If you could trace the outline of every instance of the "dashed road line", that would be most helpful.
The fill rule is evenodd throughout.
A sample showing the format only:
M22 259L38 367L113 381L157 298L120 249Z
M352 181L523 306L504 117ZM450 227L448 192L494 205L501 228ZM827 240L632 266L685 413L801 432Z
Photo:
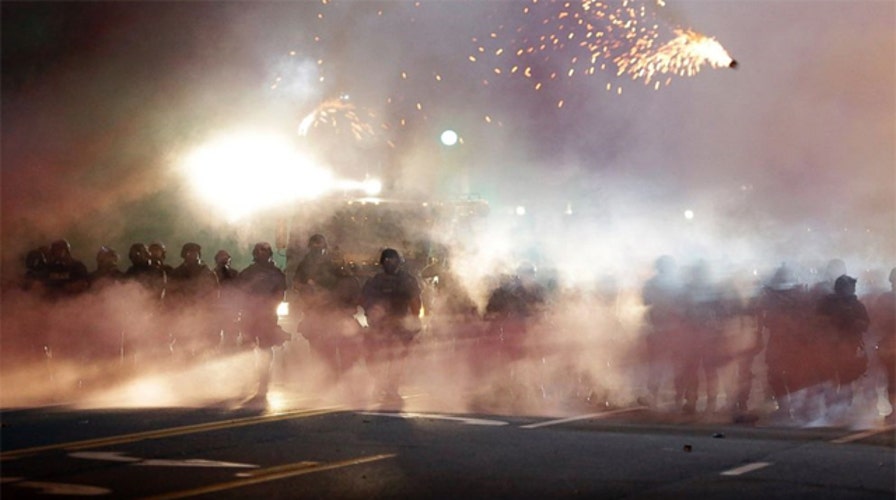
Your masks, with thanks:
M508 422L497 420L482 419L466 417L460 417L431 413L395 412L359 412L359 414L364 415L398 418L409 419L427 419L455 421L471 425L496 426L503 426L508 424Z
M18 458L43 452L62 449L69 450L80 450L160 438L232 428L291 419L315 416L340 411L342 407L333 407L310 410L301 410L229 420L140 432L109 437L53 444L9 451L0 453L0 461L10 459Z
M753 462L745 465L724 471L719 475L728 476L737 476L741 475L760 469L770 466L773 463L769 462Z
M383 460L395 457L397 454L381 454L356 458L330 463L322 463L305 461L277 466L267 469L261 469L247 473L238 474L239 479L232 481L221 483L149 497L143 500L172 500L214 493L251 485L263 483L295 476L325 471Z
M576 421L592 419L597 419L621 414L637 412L647 409L646 405L641 407L626 408L602 412L588 414L553 420L520 426L520 428L531 429L567 423Z
M836 444L843 444L860 440L872 436L896 429L896 423L883 427L865 430L861 432L855 433L831 440L830 442Z

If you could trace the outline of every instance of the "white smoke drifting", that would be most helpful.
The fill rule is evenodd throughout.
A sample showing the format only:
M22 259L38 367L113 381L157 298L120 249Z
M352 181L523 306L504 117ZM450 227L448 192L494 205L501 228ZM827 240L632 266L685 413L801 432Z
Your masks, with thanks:
M165 241L172 256L184 241L199 241L208 256L220 247L230 250L239 269L249 264L248 251L256 240L274 241L280 218L310 229L317 222L288 202L230 223L224 212L198 199L177 168L183 155L221 131L247 127L295 133L300 120L324 100L348 94L377 132L377 139L356 143L349 135L295 137L298 149L308 150L325 166L357 175L381 175L389 192L433 199L475 193L490 202L491 214L477 230L430 236L452 247L452 263L480 308L495 276L525 260L534 262L566 294L598 292L602 283L615 282L622 300L621 317L592 312L592 306L559 306L547 331L563 330L599 352L563 360L610 387L610 405L631 402L639 389L637 291L656 255L673 253L683 264L704 257L724 276L744 271L761 278L783 261L799 263L809 284L829 258L844 258L851 274L876 276L893 266L896 244L896 195L893 109L896 105L896 68L893 44L896 6L885 1L835 2L819 6L790 2L669 2L676 21L716 37L741 64L738 70L707 70L658 90L602 72L534 90L531 81L495 78L488 66L470 63L476 44L520 12L518 2L389 2L365 2L216 4L4 5L2 196L3 347L35 335L29 307L20 306L14 290L26 251L63 236L72 241L74 254L92 267L93 250L104 244L122 251L135 241ZM53 38L38 38L18 28L34 21L46 25ZM451 148L437 143L440 132L450 127L464 140ZM104 304L102 313L134 319L127 306ZM221 174L241 179L259 171L250 165ZM49 392L30 393L16 393L16 401L39 401ZM4 365L3 387L22 387ZM63 376L61 368L53 379L65 386L83 375ZM441 383L459 378L447 370L433 375Z

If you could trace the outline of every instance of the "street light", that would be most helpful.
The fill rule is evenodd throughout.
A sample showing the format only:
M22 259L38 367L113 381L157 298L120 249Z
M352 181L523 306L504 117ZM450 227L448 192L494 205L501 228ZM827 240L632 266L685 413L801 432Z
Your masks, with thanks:
M440 139L442 144L446 146L453 146L458 143L459 137L455 131L448 129L441 133Z

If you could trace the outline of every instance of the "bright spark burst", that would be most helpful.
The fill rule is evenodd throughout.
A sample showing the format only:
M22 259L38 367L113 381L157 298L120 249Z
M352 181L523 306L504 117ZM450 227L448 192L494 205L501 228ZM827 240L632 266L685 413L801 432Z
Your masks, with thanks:
M319 127L328 127L332 133L337 134L346 132L352 135L358 141L370 140L376 136L376 131L369 121L375 118L374 112L367 110L362 112L366 119L362 119L354 103L344 95L337 98L330 99L321 103L301 120L298 130L300 136L307 137L312 129Z
M677 36L654 51L636 52L630 56L617 56L614 60L619 69L617 75L628 74L634 79L643 79L648 85L654 77L660 75L694 76L707 64L713 68L734 67L736 63L722 46L713 38L707 37L691 30L675 29Z
M493 75L521 75L533 81L532 88L539 90L552 81L579 76L590 76L609 70L608 65L616 65L616 76L628 76L659 88L658 76L668 76L662 83L668 86L673 76L694 76L706 65L716 68L737 66L720 43L691 29L667 27L658 14L665 3L661 0L645 1L625 0L619 3L596 0L531 0L521 9L522 19L516 26L502 24L485 39L474 38L477 55L470 56L470 61L491 64ZM662 38L673 35L671 40L663 43ZM609 83L606 90L613 90Z

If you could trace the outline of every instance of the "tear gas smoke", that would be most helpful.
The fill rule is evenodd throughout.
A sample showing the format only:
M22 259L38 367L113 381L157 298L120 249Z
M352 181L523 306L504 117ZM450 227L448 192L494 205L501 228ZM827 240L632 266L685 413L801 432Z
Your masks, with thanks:
M646 375L640 290L657 255L673 254L684 266L700 257L713 263L719 278L735 279L748 291L784 260L799 266L804 284L818 281L825 261L840 256L853 274L879 275L896 254L892 140L894 129L893 5L877 2L851 2L814 10L795 3L732 3L676 2L686 24L717 34L747 64L738 72L703 72L657 91L634 84L622 96L597 92L636 75L616 75L613 60L602 53L597 64L577 53L600 46L576 46L582 12L559 30L561 3L389 2L239 4L146 6L119 3L113 16L84 5L84 16L101 29L84 40L80 23L60 32L59 50L25 51L28 61L4 58L2 223L3 275L3 406L77 400L89 404L199 404L240 394L244 386L222 374L247 372L254 361L249 354L163 366L120 357L121 336L155 331L143 300L124 293L100 298L90 295L49 309L15 290L26 251L63 236L71 239L75 255L85 260L101 244L124 250L134 241L200 242L207 253L228 248L238 270L248 265L252 242L274 241L281 221L288 220L300 242L323 223L324 209L290 196L344 179L383 178L384 196L431 201L478 193L492 210L473 224L411 223L399 237L370 226L371 238L402 249L408 258L424 257L419 240L443 244L462 287L481 312L494 286L522 261L533 262L557 298L547 319L532 326L531 355L515 360L512 370L542 392L538 405L520 404L507 385L506 372L489 372L489 349L476 350L477 325L442 327L458 335L457 352L434 348L412 369L414 384L437 393L446 411L486 408L496 411L562 412L568 400L604 405L631 405L643 392ZM214 161L219 168L203 173L198 184L231 200L226 206L212 205L184 180L180 160L220 130L274 130L287 136L285 149L268 143L265 154L284 149L295 172L322 169L316 182L269 172L257 156L223 169L240 155L233 150ZM275 376L287 405L332 394L347 403L368 390L363 363L354 366L346 384L333 391L300 337L278 352ZM87 365L63 343L46 352L45 335L58 343L63 332L87 333L66 338L102 338L103 357ZM20 17L35 11L4 6L4 41L16 42ZM632 59L625 63L642 78L662 78L657 59ZM261 205L242 206L254 175L268 180ZM549 23L528 33L514 28L539 24L538 8L555 8ZM761 359L757 357L753 403L763 404ZM464 139L449 148L434 139L446 128ZM355 233L327 234L334 245L350 246ZM731 325L729 354L737 358L740 330ZM681 31L687 51L709 40ZM624 16L652 30L637 10ZM295 134L305 115L318 124ZM656 54L666 37L637 54ZM525 37L534 52L515 55ZM730 55L716 67L738 67ZM345 92L351 101L327 101ZM494 22L508 12L503 30Z

